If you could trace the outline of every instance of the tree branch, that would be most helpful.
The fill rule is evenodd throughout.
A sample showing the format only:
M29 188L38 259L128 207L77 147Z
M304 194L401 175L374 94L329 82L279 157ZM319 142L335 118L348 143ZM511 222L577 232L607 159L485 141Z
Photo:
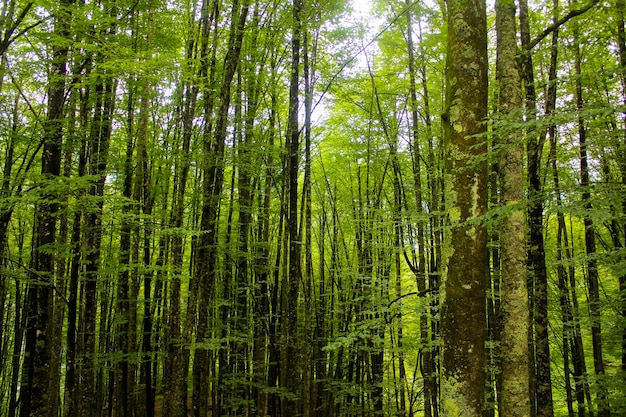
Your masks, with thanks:
M16 39L11 37L14 32L19 25L24 19L29 11L32 7L35 2L32 1L26 4L26 5L11 27L7 29L4 35L4 39L0 45L0 55L4 54L8 48L11 43Z
M572 10L566 15L548 27L540 34L531 41L525 49L529 51L533 48L546 37L553 32L558 29L563 25L573 18L582 14L588 11L594 6L599 3L599 0L591 0L589 4L586 5L579 9Z
M416 295L414 296L420 297L424 296L434 290L434 288L430 288L420 291L407 293L399 296L393 300L389 302L387 307L388 309L395 303L406 297Z

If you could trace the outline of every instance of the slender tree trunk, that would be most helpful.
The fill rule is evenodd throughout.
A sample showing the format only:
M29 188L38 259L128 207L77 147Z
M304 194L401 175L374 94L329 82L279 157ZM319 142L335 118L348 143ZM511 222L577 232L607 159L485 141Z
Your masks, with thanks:
M103 387L96 384L97 375L98 371L96 357L99 348L97 339L98 291L98 279L100 264L101 243L103 235L102 224L103 197L110 136L115 93L114 81L108 77L98 81L95 88L96 102L96 108L90 134L88 164L88 173L94 177L90 190L90 196L96 200L95 207L87 211L85 218L86 235L84 301L84 314L82 318L84 323L81 360L82 360L80 414L85 417L98 415L97 404L98 399L97 390ZM105 324L103 319L101 326Z
M71 416L76 414L79 406L79 371L78 354L80 350L77 319L79 315L79 279L81 266L82 248L81 242L82 232L83 210L77 209L74 214L70 243L70 262L67 315L67 334L66 341L67 347L66 362L65 397L64 411L66 415ZM86 153L86 141L84 137L80 140L77 172L79 177L85 177L87 168ZM86 113L88 95L86 91L81 97L80 126L86 127Z
M247 364L248 360L248 330L249 322L248 299L248 291L250 284L248 254L250 243L250 237L252 198L252 175L250 171L250 146L253 140L252 125L247 125L254 120L249 118L249 114L243 115L241 103L242 93L238 90L238 96L234 118L238 155L233 167L233 171L238 167L239 175L232 177L232 191L231 196L235 196L235 189L238 190L239 213L237 250L232 255L227 252L225 265L234 264L234 276L232 300L234 307L234 311L228 320L231 334L236 338L230 343L231 371L227 377L236 382L228 394L229 398L236 398L240 404L228 404L229 415L245 414L248 410L249 388ZM228 244L232 236L231 229L231 221L228 221L228 226L226 247L233 246ZM229 219L232 215L235 207L229 207ZM239 71L238 89L241 90L241 76ZM227 277L232 271L227 268L224 273ZM230 263L228 258L234 258ZM242 117L246 119L242 124ZM224 279L225 282L233 280ZM247 93L253 95L252 91Z
M563 351L566 393L566 398L568 405L568 412L570 416L574 416L571 380L570 375L573 377L575 394L578 405L577 410L579 417L584 417L587 413L585 402L585 392L589 391L584 357L584 353L580 352L578 346L582 346L577 340L577 330L579 317L574 317L569 287L570 280L575 279L573 267L566 268L566 264L572 264L572 250L569 245L565 216L559 208L557 214L557 271L558 286L560 293L559 300L561 308L563 327ZM557 63L559 30L554 30L552 38L548 86L545 107L545 113L549 115L553 114L556 108L557 90ZM557 126L551 123L546 130L550 141L550 157L557 207L563 206L560 188L560 183L557 165ZM558 21L558 0L553 0L553 22ZM574 369L570 372L570 358Z
M527 165L529 209L527 214L528 228L528 246L529 290L530 298L534 303L531 310L531 416L550 417L554 415L553 407L548 324L547 272L546 268L543 232L543 187L541 177L541 160L543 145L543 139L539 135L531 133L527 140ZM530 44L530 28L528 6L527 0L520 0L520 30L522 47L521 62L521 75L525 86L526 102L525 100L526 120L533 122L536 118L537 110L532 51L528 49Z
M24 331L26 327L26 314L28 306L23 301L23 289L21 285L16 285L14 298L16 309L14 320L15 325L14 330L14 336L12 354L12 358L18 358L22 352L24 335ZM17 414L18 394L20 361L13 359L11 362L11 380L8 405L8 417L15 417ZM23 308L18 307L23 305Z
M12 193L12 189L11 185L13 172L14 157L16 136L19 119L18 106L19 100L16 97L13 112L11 133L8 139L4 156L5 159L2 174L2 181L0 191L0 197L3 200L8 200ZM7 248L7 233L9 225L14 209L14 204L3 203L0 207L0 255L4 255ZM3 277L2 289L4 289L6 279ZM1 336L0 340L4 340ZM3 333L0 330L0 335ZM2 77L0 72L0 79Z
M164 414L173 417L182 417L187 415L187 378L188 366L185 362L186 357L182 345L181 319L182 313L181 299L184 249L182 236L176 235L171 238L170 251L170 261L172 273L169 289L169 308L164 312L167 316L166 346L167 354L165 361L163 373L164 389ZM181 106L182 141L179 158L175 168L174 183L171 212L169 222L169 228L182 228L184 221L185 198L187 191L187 185L191 163L191 143L193 135L193 120L195 116L198 88L194 85L183 85L180 89L184 91ZM195 49L193 42L187 45L187 56L190 60L194 57Z
M7 233L15 205L0 204L0 281L0 297L5 300L0 309L0 355L8 359L11 342L9 334L13 328L13 352L20 352L22 348L22 343L24 332L24 326L21 322L21 286L16 282L14 296L11 295L8 283L9 279L5 272L9 266L8 261ZM12 130L6 146L4 167L0 192L0 200L6 200L12 195L11 184L14 157L15 141L18 123L18 106L19 100L15 98L15 106L13 112ZM10 386L8 394L9 417L14 417L16 411L15 406L18 385L19 361L15 359L20 356L14 354L11 360L4 360L0 370L2 377L10 375ZM0 397L3 404L7 403L3 392ZM11 327L11 310L13 318Z
M573 415L572 399L570 397L570 385L569 356L571 356L573 371L571 375L574 381L574 387L577 404L577 417L584 417L588 414L585 402L585 394L588 390L588 378L584 358L579 351L581 344L578 340L579 331L577 331L579 317L574 316L569 282L573 279L573 267L566 268L566 264L572 264L572 250L569 246L569 242L564 214L559 210L556 217L558 222L556 247L557 275L560 294L559 298L563 325L563 352L567 402L569 415ZM558 208L562 206L559 177L556 162L556 126L550 126L549 131L551 145L553 177Z
M204 144L205 160L203 186L203 203L200 228L203 233L199 236L197 248L195 269L194 273L199 285L198 302L197 340L204 341L209 335L208 323L209 317L209 306L215 287L217 275L219 212L224 174L224 155L227 132L228 114L231 98L231 84L239 63L241 48L249 1L244 1L233 0L228 51L224 61L224 71L218 99L219 103L213 137L205 133ZM203 417L207 415L208 403L209 352L206 347L201 346L196 349L193 367L194 392L192 405L194 416Z
M488 180L486 158L486 142L484 122L487 115L487 71L488 67L487 50L486 6L484 1L478 0L464 1L448 0L448 40L446 78L446 102L443 120L447 154L446 179L446 203L452 224L448 245L447 273L444 292L442 296L441 329L442 362L441 389L441 411L443 415L478 416L482 414L485 382L486 301L485 297L489 271L486 228L480 222L480 217L486 213Z
M596 382L598 417L611 417L608 389L606 385L601 325L601 314L599 280L599 276L596 255L596 248L595 229L593 219L589 215L592 211L590 173L588 162L587 131L583 117L578 115L578 135L580 151L580 185L582 189L582 200L585 210L585 214L583 219L585 230L585 251L587 256L586 265L589 296L589 309L590 313L594 368L596 376ZM578 40L578 31L576 26L574 36L576 91L576 105L578 110L582 111L584 107L581 73L581 55Z
M284 337L281 355L281 387L294 396L282 398L281 407L281 415L295 417L301 415L301 398L298 398L299 391L298 328L298 306L299 284L301 280L300 239L298 227L298 181L300 157L300 130L298 126L298 121L301 41L302 35L302 26L303 0L293 0L292 9L293 23L291 45L291 66L289 100L289 111L286 143L287 159L287 184L288 198L287 229L289 245L288 258L288 283L284 288L288 291L285 295L286 303L283 307L283 320L284 326L282 330Z
M439 213L442 200L442 185L443 179L441 173L442 150L443 146L439 146L440 150L435 154L436 145L432 142L434 137L431 118L430 105L430 94L428 89L426 68L424 64L419 68L422 79L423 108L426 131L426 136L428 147L427 157L428 165L426 172L431 199L428 203L430 218L430 229L429 244L431 248L428 263L428 288L432 292L427 296L430 300L430 337L428 354L432 363L432 371L425 382L429 387L429 400L432 417L439 417L439 365L438 361L439 349L435 342L439 336L439 299L440 273L442 262L442 230L441 217Z
M617 39L619 55L619 60L621 68L620 77L622 93L622 102L626 105L626 73L623 69L626 68L626 32L625 28L626 16L626 1L622 0L616 0L617 22ZM618 148L619 163L621 174L621 181L623 186L626 186L626 129L624 129L624 135ZM621 315L626 318L626 274L622 274L619 278L619 285L621 297ZM626 329L622 332L621 353L621 369L623 377L623 385L626 386ZM626 214L626 198L622 198L622 212ZM622 129L626 123L626 112L622 112ZM624 244L626 247L626 228L623 223L622 227L624 235Z
M256 302L254 311L257 322L255 326L255 335L253 359L255 398L257 412L271 414L269 408L268 394L264 393L261 387L276 387L275 382L272 377L272 371L277 364L272 362L273 340L270 336L275 332L274 320L276 311L270 311L271 297L270 293L272 273L270 250L271 200L272 189L274 184L273 179L274 159L271 150L266 157L266 165L264 174L265 182L262 197L259 202L258 229L258 250L253 268L256 276L255 295ZM268 148L273 149L276 129L276 110L277 106L276 91L270 91L270 97L271 101L270 105L268 123ZM275 57L272 55L272 72L275 68ZM266 357L270 358L269 362Z
M304 292L304 309L309 313L305 315L304 332L304 354L303 373L304 377L303 398L303 416L308 417L315 416L315 406L317 402L314 390L314 335L312 325L314 319L313 296L313 290L314 282L312 244L312 205L311 168L312 104L313 100L315 51L310 42L308 26L303 25L303 66L305 91L304 104L305 117L304 124L305 145L304 156L304 177L302 210L304 211L304 240L305 261L303 294Z
M128 416L130 403L129 376L129 339L128 334L130 330L129 321L129 306L130 302L129 281L130 277L131 237L132 222L137 220L128 217L133 215L132 191L134 164L133 160L135 137L134 119L135 105L135 86L132 86L133 80L131 80L127 101L127 134L126 157L124 165L124 176L122 194L128 201L124 216L121 221L119 252L119 261L121 269L118 275L118 281L116 299L116 313L119 317L115 337L115 350L122 354L121 359L116 364L116 380L112 381L115 385L115 402L114 407L118 416L123 417Z
M327 355L323 351L323 347L326 343L328 334L326 317L328 305L327 297L326 258L326 240L328 224L326 208L326 202L323 202L321 207L320 224L319 251L319 263L318 301L316 315L316 323L315 332L316 338L314 350L315 364L317 403L315 404L317 415L324 417L329 416L330 408L326 401L327 395L327 391L325 393L327 372Z
M139 200L141 212L144 218L143 223L143 243L142 252L138 263L143 266L138 270L137 281L142 280L143 290L143 315L141 327L141 354L140 382L143 386L143 391L135 393L135 414L139 417L154 417L154 384L152 374L152 349L151 345L152 323L152 300L151 296L152 284L151 256L152 232L151 219L154 201L148 161L148 154L150 95L151 86L149 80L142 80L141 84L140 109L137 134L137 173L134 186L135 190L135 198ZM132 394L137 390L135 382L128 387Z
M410 101L411 143L414 185L416 198L415 205L418 218L417 225L417 236L418 258L416 264L413 268L416 278L418 291L423 293L426 289L426 257L425 234L425 225L422 194L421 165L422 155L418 132L418 114L416 70L413 35L413 20L409 0L406 0L405 4L408 10L406 14L407 20L407 46L409 62ZM424 417L432 417L434 389L435 384L434 377L433 357L430 345L429 334L428 311L424 310L420 315L420 340L422 345L420 352L422 359L422 375L424 379Z

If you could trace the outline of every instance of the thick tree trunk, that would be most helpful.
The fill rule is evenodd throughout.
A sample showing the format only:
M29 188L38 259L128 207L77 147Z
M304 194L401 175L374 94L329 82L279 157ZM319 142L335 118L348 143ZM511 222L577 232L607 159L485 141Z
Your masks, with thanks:
M486 142L484 121L487 115L487 73L488 67L487 50L486 6L484 1L476 0L466 1L448 0L448 41L446 79L446 105L443 120L446 145L446 203L452 225L448 245L447 273L442 300L441 323L442 366L441 385L441 411L444 416L481 416L484 401L485 371L486 309L486 290L489 272L488 265L487 232L480 219L487 211L487 194L488 182L486 154Z

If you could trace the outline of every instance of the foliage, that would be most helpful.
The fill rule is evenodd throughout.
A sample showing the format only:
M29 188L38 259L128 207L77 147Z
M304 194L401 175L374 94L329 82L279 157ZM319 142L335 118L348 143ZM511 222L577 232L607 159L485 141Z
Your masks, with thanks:
M293 405L300 416L413 415L435 416L455 387L440 387L440 293L454 212L445 191L444 119L447 18L443 2L373 1L369 15L347 0L302 2L301 14L293 13L300 1L244 0L79 2L5 0L0 11L0 299L0 416L36 415L186 416L187 399L195 415L281 415L281 408ZM626 413L625 337L626 333L626 140L626 50L623 44L624 5L618 0L596 4L548 34L523 56L532 56L536 101L504 114L499 109L495 53L489 55L491 81L487 132L476 139L489 150L463 162L471 168L486 163L495 174L500 158L536 140L540 148L541 230L545 240L551 382L555 416L597 412L605 387L612 415ZM502 182L493 174L488 187L490 211L463 226L484 226L490 233L487 303L488 409L497 416L500 398L502 269L500 224L511 213L531 210L536 197L526 176L523 201L501 206ZM532 3L529 18L531 37L551 26L554 12L564 17L576 4ZM595 263L599 279L599 303L594 305L588 276ZM52 150L60 159L59 174L44 169ZM587 154L589 184L583 184L582 153ZM290 110L290 90L295 85L299 107ZM601 324L602 357L592 333ZM294 387L284 383L292 370L298 376ZM42 406L37 389L43 386L49 401ZM489 15L489 36L495 40L494 16ZM294 118L299 145L292 156ZM591 253L587 244L591 232L597 244ZM552 86L557 90L553 110L549 107ZM474 260L465 259L461 269L467 270ZM602 358L604 372L593 366Z

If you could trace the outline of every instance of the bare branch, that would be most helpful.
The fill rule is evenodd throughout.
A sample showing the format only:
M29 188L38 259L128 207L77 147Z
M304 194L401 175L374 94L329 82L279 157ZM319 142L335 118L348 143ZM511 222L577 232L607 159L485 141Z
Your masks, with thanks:
M399 296L393 300L389 302L387 308L389 308L395 303L406 297L416 295L414 296L420 297L424 296L433 291L435 289L433 288L429 288L421 291L407 293Z
M532 40L529 44L526 49L530 50L533 48L546 37L553 32L558 29L563 25L573 18L582 14L588 11L594 6L599 3L599 0L591 0L589 4L586 5L579 9L572 10L566 15L548 27L540 34Z

